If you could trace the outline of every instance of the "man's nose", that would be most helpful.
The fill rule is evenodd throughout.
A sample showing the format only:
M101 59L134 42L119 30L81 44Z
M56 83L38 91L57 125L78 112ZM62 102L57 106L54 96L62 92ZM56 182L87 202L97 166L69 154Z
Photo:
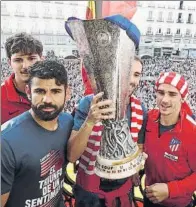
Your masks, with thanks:
M24 60L23 63L23 69L29 69L27 68L31 65L30 64L28 60Z
M168 103L169 99L169 96L166 94L165 94L162 99L163 104L164 103Z
M48 94L46 94L43 98L43 102L46 103L51 103L52 101L52 99L50 95Z

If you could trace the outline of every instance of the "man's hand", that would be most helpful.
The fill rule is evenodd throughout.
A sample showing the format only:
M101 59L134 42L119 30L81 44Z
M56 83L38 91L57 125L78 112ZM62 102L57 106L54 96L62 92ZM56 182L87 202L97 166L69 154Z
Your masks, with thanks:
M93 97L93 99L91 103L91 105L86 122L93 125L100 121L110 119L114 119L115 117L115 107L113 105L112 100L108 100L100 101L104 93L102 92L99 93Z
M153 203L159 203L163 201L169 197L169 192L168 187L166 183L156 183L150 186L146 186L145 193L146 191L146 197Z

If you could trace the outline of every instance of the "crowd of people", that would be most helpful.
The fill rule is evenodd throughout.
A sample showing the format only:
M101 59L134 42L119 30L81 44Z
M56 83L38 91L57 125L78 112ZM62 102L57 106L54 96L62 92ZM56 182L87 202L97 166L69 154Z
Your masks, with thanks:
M196 91L195 87L196 83L196 59L189 58L187 59L182 59L174 60L171 58L162 56L164 57L156 57L149 59L143 59L143 71L142 78L140 82L140 86L137 91L136 94L142 101L145 106L149 109L154 108L156 104L155 99L155 89L154 91L155 80L161 72L165 72L172 71L177 72L181 74L185 77L188 82L189 86L189 92L188 101L194 113L196 113L196 108L194 107L196 104ZM83 96L84 90L82 82L81 72L80 69L81 63L80 59L72 59L70 55L70 58L57 56L55 55L54 51L48 51L45 58L49 60L54 60L64 64L68 72L68 80L69 86L71 90L71 98L67 102L65 107L67 111L71 112L79 99ZM1 62L1 69L2 71L1 82L5 81L5 78L10 76L11 70L7 62L6 58L3 58Z

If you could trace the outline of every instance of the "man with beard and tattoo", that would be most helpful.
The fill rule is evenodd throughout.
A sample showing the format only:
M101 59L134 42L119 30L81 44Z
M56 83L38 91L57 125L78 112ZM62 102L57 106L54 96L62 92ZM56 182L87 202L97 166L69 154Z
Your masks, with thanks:
M125 206L128 207L132 206L130 192L132 188L132 183L137 186L139 183L139 178L137 174L130 178L114 180L103 179L94 174L94 160L96 159L96 155L99 149L101 138L96 136L99 127L95 124L103 120L112 118L115 108L112 104L112 102L107 100L103 101L100 101L104 93L100 93L94 96L92 90L87 87L85 93L86 95L88 90L90 94L81 99L75 111L74 118L74 125L72 133L68 143L68 158L70 162L74 162L79 159L79 165L76 180L76 184L74 187L74 194L76 201L76 207L86 207L90 206L103 207L121 207ZM130 88L129 92L130 96L127 112L128 123L130 128L132 137L135 142L143 143L144 128L141 129L143 121L146 116L146 111L137 98L133 94L139 83L142 71L142 62L139 57L135 56L131 69L130 80ZM107 108L107 112L111 112L111 115L104 115L106 108L102 109L100 108L105 105L109 105L111 109ZM142 150L143 144L139 146ZM95 140L92 139L96 137Z
M67 141L70 136L73 125L73 119L70 114L62 112L66 100L67 80L67 73L63 65L53 61L46 60L44 61L39 61L29 68L29 80L25 90L31 103L31 109L8 121L2 125L1 147L2 145L1 158L1 206L12 207L52 206L57 207L64 207L62 196L62 189L64 181L65 171L65 167L67 163Z
M28 79L28 67L34 64L34 63L43 59L42 54L43 50L43 46L41 42L30 35L25 33L19 33L10 37L6 40L5 47L9 66L13 69L13 73L1 86L1 124L2 124L14 117L30 109L30 103L26 95L25 90L25 86Z

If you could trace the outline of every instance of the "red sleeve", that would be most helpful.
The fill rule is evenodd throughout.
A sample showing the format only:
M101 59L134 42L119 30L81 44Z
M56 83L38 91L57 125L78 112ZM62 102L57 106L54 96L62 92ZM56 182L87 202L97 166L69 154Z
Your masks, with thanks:
M172 198L183 196L188 193L193 194L196 189L196 162L195 158L196 154L196 129L191 135L192 140L188 143L187 152L187 158L188 164L192 172L190 175L181 180L172 181L168 183L169 193L170 194L169 197Z
M84 67L82 67L82 77L85 89L84 95L88 95L93 93L93 91L91 87L90 81L89 80L88 75Z

